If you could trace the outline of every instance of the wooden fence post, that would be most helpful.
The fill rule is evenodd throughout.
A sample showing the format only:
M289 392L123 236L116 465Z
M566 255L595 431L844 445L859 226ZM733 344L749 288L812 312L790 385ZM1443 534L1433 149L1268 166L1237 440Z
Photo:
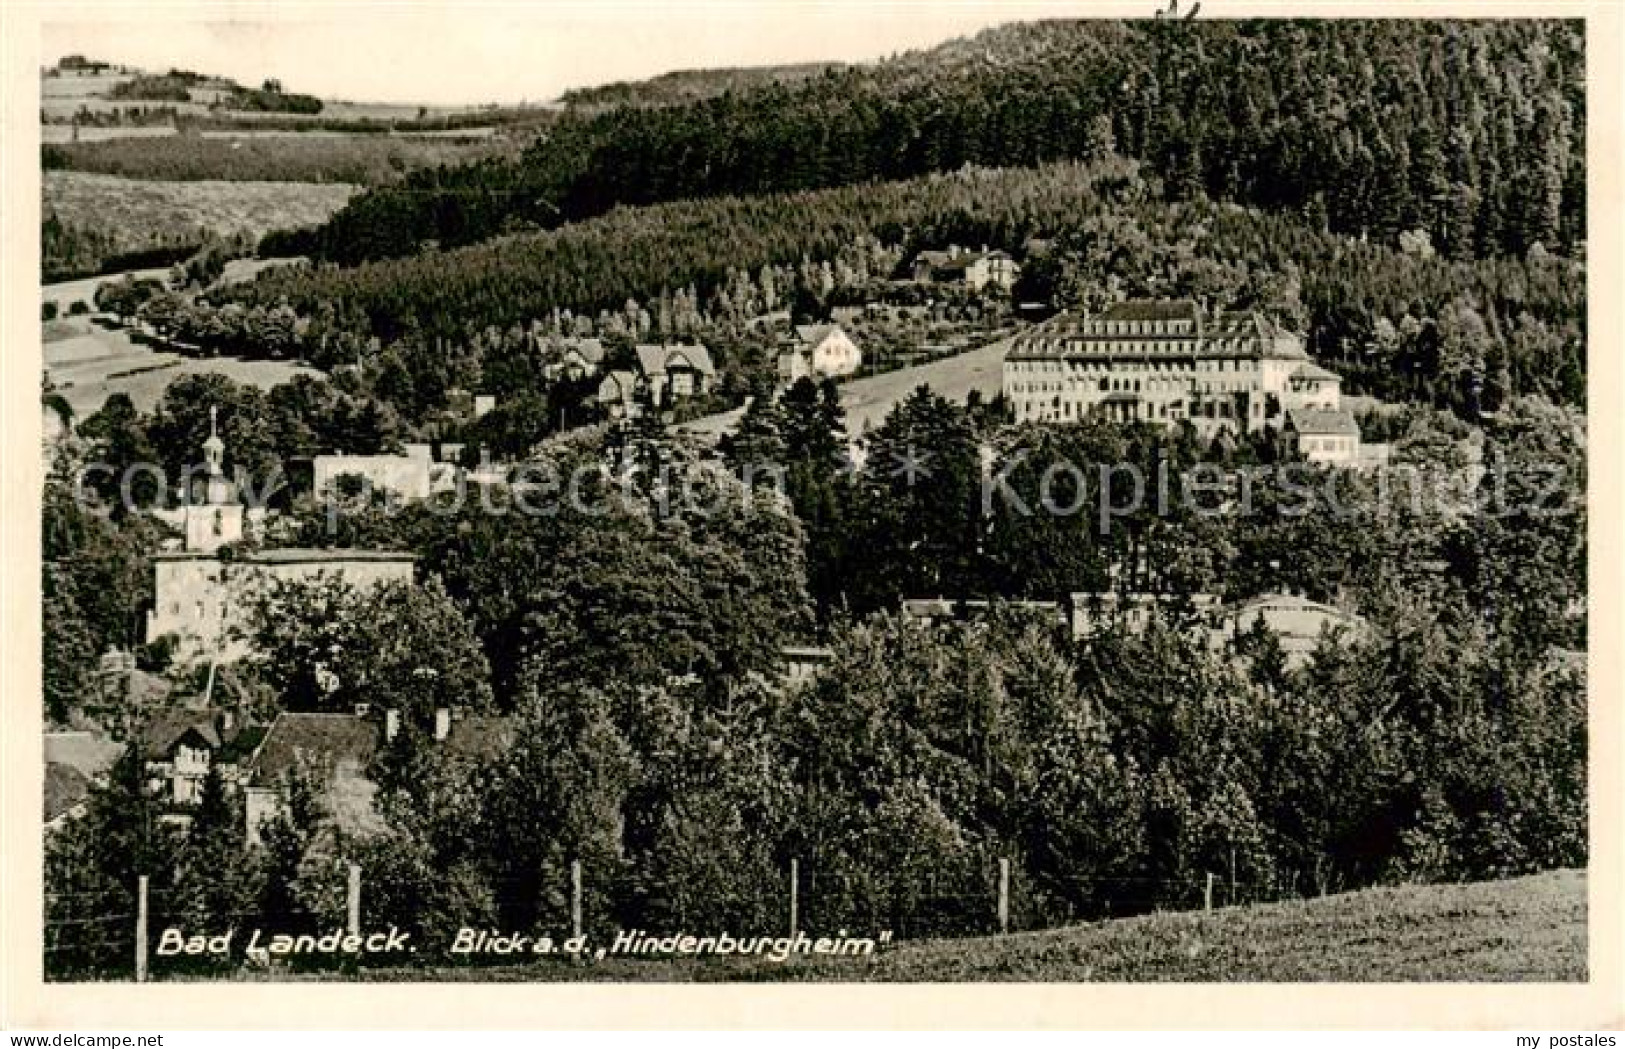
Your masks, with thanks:
M583 928L583 908L582 867L580 859L571 861L571 913L572 933L573 937L581 937Z
M1215 876L1211 871L1206 874L1206 880L1204 892L1204 910L1208 912L1212 911L1212 899Z
M351 862L348 867L347 900L347 931L352 935L359 935L361 928L361 866Z
M799 860L793 856L790 860L789 877L789 935L793 939L798 932L799 918L798 912L799 904Z
M1006 857L1000 857L998 862L999 866L999 876L997 913L1000 935L1007 934L1009 930L1009 898L1010 876L1010 860Z
M135 937L135 978L137 982L146 982L148 978L148 897L149 879L147 875L140 875L138 879L137 892L137 907Z

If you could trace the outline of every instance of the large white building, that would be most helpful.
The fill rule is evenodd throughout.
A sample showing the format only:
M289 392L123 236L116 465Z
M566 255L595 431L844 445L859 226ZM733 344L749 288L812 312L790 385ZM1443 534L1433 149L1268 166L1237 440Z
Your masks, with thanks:
M211 409L211 434L204 446L207 481L202 502L189 502L183 509L184 549L153 554L155 604L148 615L146 635L149 642L169 634L175 641L174 658L183 663L204 660L227 662L242 658L248 647L241 635L254 594L276 580L305 580L319 576L336 577L353 586L368 586L387 581L413 581L415 557L407 553L345 549L235 550L232 556L222 556L221 549L244 539L245 510L236 489L223 472L224 444L217 434Z
M1120 302L1093 316L1061 314L1036 326L1016 340L1003 362L1003 391L1018 421L1074 421L1099 413L1115 419L1171 423L1188 419L1205 431L1227 428L1248 431L1283 427L1288 412L1310 410L1341 414L1341 378L1310 360L1302 338L1256 312L1223 312L1209 318L1193 301Z

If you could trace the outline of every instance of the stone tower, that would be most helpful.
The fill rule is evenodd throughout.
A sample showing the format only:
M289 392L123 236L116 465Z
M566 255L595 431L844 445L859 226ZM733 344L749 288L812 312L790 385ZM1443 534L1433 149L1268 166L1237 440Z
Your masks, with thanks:
M185 510L185 547L187 551L212 552L225 544L243 539L244 523L244 508L236 496L235 486L226 478L223 468L225 446L217 431L217 407L210 406L211 432L203 447L207 472L204 501L199 503L188 501Z

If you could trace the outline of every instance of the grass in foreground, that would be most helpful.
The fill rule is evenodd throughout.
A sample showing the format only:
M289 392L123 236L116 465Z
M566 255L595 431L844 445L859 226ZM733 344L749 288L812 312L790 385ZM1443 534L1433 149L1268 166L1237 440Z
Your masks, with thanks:
M908 982L1577 982L1587 979L1586 877L1583 871L1560 871L1498 882L1372 889L1338 896L1201 913L1159 914L1008 936L904 943L869 958L800 959L787 963L733 959L611 959L589 965L550 960L521 966L363 970L351 976L311 975L292 978L432 982L455 981L532 982L555 981L646 982L745 981Z

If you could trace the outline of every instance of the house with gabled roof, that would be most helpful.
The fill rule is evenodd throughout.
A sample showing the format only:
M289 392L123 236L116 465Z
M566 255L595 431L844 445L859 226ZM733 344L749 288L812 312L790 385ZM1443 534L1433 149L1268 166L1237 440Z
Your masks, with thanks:
M149 793L164 804L183 808L197 803L201 798L203 782L211 770L218 770L231 785L237 782L236 760L245 745L257 739L257 730L243 724L233 711L177 707L155 712L140 729L139 740Z
M377 832L383 825L371 801L377 789L370 772L381 752L396 738L402 727L399 711L358 709L351 712L284 712L277 717L248 761L243 774L248 843L258 843L263 825L285 811L289 782L295 775L309 777L326 797L336 820L346 829L359 833ZM478 762L496 761L513 742L513 719L502 716L468 714L443 708L436 711L431 740L457 758Z
M839 377L854 374L862 363L862 354L857 345L838 324L826 323L796 326L790 346L778 359L778 368L780 380L788 385L803 377Z
M957 284L974 291L980 291L990 285L1009 291L1019 278L1020 268L1011 255L1001 250L990 250L984 245L980 251L963 250L956 245L945 251L926 250L917 254L913 267L914 280L921 283Z
M563 375L575 380L580 380L599 373L604 363L606 350L601 338L577 337L563 337L556 341L557 351L556 363L551 364L545 369L550 378Z
M1341 408L1341 376L1311 361L1306 361L1293 368L1287 375L1282 400L1288 411L1299 409L1315 409L1335 412Z
M709 351L702 343L671 345L639 344L635 349L638 374L651 404L656 407L663 407L675 401L708 392L716 376L716 370Z
M1361 436L1358 424L1349 411L1304 408L1288 411L1283 429L1290 443L1310 463L1344 466L1357 464L1361 456Z

